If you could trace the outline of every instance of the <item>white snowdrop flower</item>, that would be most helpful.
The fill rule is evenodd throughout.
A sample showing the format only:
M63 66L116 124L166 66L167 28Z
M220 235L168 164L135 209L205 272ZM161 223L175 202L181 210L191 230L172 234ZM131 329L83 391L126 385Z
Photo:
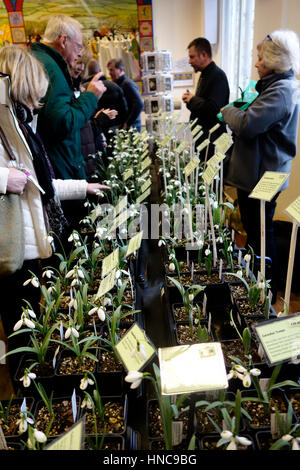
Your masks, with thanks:
M233 248L231 242L229 246L228 245L228 250L226 251L230 252L233 252Z
M78 279L74 279L71 283L71 287L77 286L81 284L79 280Z
M171 271L175 271L176 268L174 263L173 262L169 264L169 270Z
M194 299L194 295L193 294L189 294L188 299L189 297L190 302L191 301Z
M79 336L79 334L77 330L75 329L77 328L72 327L68 327L65 333L65 339L68 339L72 333L74 337L78 338Z
M19 427L18 433L21 434L22 434L27 431L28 425L29 424L31 424L31 426L34 422L32 418L28 417L27 417L25 413L23 413L22 412L21 417L16 423Z
M29 315L33 318L36 318L36 315L33 310L29 309L26 310Z
M82 279L84 279L84 274L82 270L80 269L78 269L77 272L78 276Z
M235 377L237 376L235 371L231 369L227 375L227 380L229 380L233 378L237 378Z
M75 298L74 298L72 299L71 299L68 305L69 307L73 307L76 311L77 307L77 302Z
M31 283L34 287L38 288L40 284L39 285L39 281L37 277L33 277L31 281Z
M265 282L264 281L260 281L258 284L258 288L263 290L265 287Z
M194 320L194 324L197 325L198 325L199 321L198 318L195 318Z
M250 254L246 254L244 257L245 262L248 263L249 263L251 259L251 255Z
M251 384L251 377L250 373L246 372L244 376L242 381L244 386L244 387L249 388Z
M55 240L54 239L50 234L49 236L48 234L47 239L50 244L53 244L51 243Z
M126 377L125 376L125 381L131 383L131 384L130 388L133 389L137 388L140 384L142 380L143 376L143 373L136 371L132 370L134 371L129 371Z
M112 305L112 302L110 298L109 297L105 297L104 300L104 306L108 306Z
M203 240L199 240L198 245L200 250L201 249L202 249L204 245L204 244Z
M34 436L37 442L42 443L46 442L47 440L47 436L43 433L45 432L39 431L39 430L35 428L34 431Z
M175 254L174 253L170 253L169 256L169 260L175 259Z
M117 280L117 285L118 287L122 287L122 280L120 279Z
M235 370L238 372L243 374L247 372L247 369L244 367L238 364L234 366Z
M90 311L89 309L88 315L92 315L99 309L97 307L93 307Z
M288 442L293 439L293 436L289 434L285 434L287 435L284 435L280 438L283 440Z
M93 402L89 396L88 396L84 398L81 405L81 408L85 408L86 407L88 409L92 409L93 407Z
M257 368L253 368L250 370L250 374L254 376L259 376L261 374L261 370L260 370Z
M84 203L84 207L90 207L90 205L91 205L89 201L87 201Z
M238 270L237 272L237 276L238 275L242 277L243 275L243 274L242 270Z
M100 307L97 311L98 319L99 317L100 321L105 321L106 316L105 313L104 309Z
M124 228L119 232L123 235L126 235L127 234L127 230L128 229Z
M214 209L217 209L218 207L218 202L216 201L215 200L212 204Z
M121 275L121 271L119 270L117 270L115 276L116 279L119 279Z
M72 270L71 270L66 274L66 278L71 278L73 275L74 277L75 271L73 268Z
M247 437L239 436L235 436L235 440L240 444L244 446L247 446L252 445L252 441L246 438Z
M35 374L31 372L26 372L26 370L23 377L19 379L22 383L23 381L23 386L26 388L30 386L31 382L32 379L33 381L36 377L36 374Z
M95 382L91 379L87 377L85 377L81 379L80 384L80 388L81 390L85 390L88 386L89 385L93 385L94 383Z
M220 435L221 435L222 438L226 439L230 439L233 435L233 433L232 432L228 430L223 430L225 431L222 431Z
M54 273L53 271L49 269L50 270L45 270L42 275L42 277L46 277L50 279Z
M179 187L181 184L179 180L175 180L177 181L174 181L174 186Z
M223 243L223 239L221 236L217 238L216 241L218 243L222 244Z
M18 322L14 325L13 330L13 331L17 331L18 330L22 327L23 323L23 320L21 316L21 319L17 321Z
M208 256L211 252L209 248L208 247L205 251L205 256Z
M218 230L219 229L219 225L217 224L213 226L216 228L214 229Z
M294 438L292 441L292 450L298 450L299 452L300 448L300 438Z
M164 241L160 239L158 242L158 247L161 247L164 243Z

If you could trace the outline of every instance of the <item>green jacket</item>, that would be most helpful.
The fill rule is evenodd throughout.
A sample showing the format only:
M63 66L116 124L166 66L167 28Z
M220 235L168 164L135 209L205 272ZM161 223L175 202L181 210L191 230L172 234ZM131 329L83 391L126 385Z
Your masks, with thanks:
M38 125L38 132L43 140L55 174L55 178L70 179L85 179L84 159L81 153L80 129L85 125L94 112L98 103L98 99L94 93L88 92L81 93L77 99L73 96L72 81L67 64L61 55L56 50L41 43L34 43L31 47L31 52L43 65L49 76L49 86L46 95L43 99L44 106L39 110Z

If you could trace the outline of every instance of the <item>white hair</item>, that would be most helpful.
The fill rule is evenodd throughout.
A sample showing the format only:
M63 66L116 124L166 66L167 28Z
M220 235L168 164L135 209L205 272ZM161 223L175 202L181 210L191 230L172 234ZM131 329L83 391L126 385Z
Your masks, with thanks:
M299 37L294 31L288 30L276 30L266 36L266 37L257 47L262 49L264 62L265 66L276 73L282 73L292 69L295 74L300 73L300 52Z
M43 36L43 40L47 43L52 43L56 41L59 37L65 34L72 40L76 34L76 32L81 31L82 25L78 21L71 17L66 15L55 15L50 18L48 22Z

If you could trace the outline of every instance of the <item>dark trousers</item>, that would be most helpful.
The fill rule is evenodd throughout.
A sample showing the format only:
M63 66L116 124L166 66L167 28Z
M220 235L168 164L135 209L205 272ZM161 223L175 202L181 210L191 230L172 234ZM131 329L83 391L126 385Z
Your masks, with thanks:
M24 282L31 277L30 271L40 278L40 264L39 260L24 261L22 268L12 275L0 280L0 299L1 297L0 312L1 318L5 334L8 337L13 331L13 327L21 317L22 311L22 306L26 307L25 298L30 304L38 319L39 318L40 308L40 288L33 287L31 283L23 287ZM27 346L29 341L29 337L28 333L23 333L8 339L7 350L10 351L19 347ZM15 372L22 354L18 353L7 357L12 375Z
M242 223L247 234L247 247L252 247L256 255L260 256L260 200L248 197L250 193L238 189L238 200L241 216ZM278 279L278 259L276 243L273 224L273 219L277 203L275 203L280 193L279 191L270 202L265 202L265 222L266 252L266 256L272 259L272 264L270 272L271 278L271 283L273 298L274 302L276 298ZM266 272L267 278L269 273Z

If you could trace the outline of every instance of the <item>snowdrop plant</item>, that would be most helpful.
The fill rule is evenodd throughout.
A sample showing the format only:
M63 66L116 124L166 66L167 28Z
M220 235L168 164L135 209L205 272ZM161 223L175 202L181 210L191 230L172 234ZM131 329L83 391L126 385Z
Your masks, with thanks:
M281 437L274 442L271 446L269 450L300 450L300 423L293 424L293 407L291 402L289 402L288 407L287 415L284 421L277 408L275 406L275 412L280 433Z

